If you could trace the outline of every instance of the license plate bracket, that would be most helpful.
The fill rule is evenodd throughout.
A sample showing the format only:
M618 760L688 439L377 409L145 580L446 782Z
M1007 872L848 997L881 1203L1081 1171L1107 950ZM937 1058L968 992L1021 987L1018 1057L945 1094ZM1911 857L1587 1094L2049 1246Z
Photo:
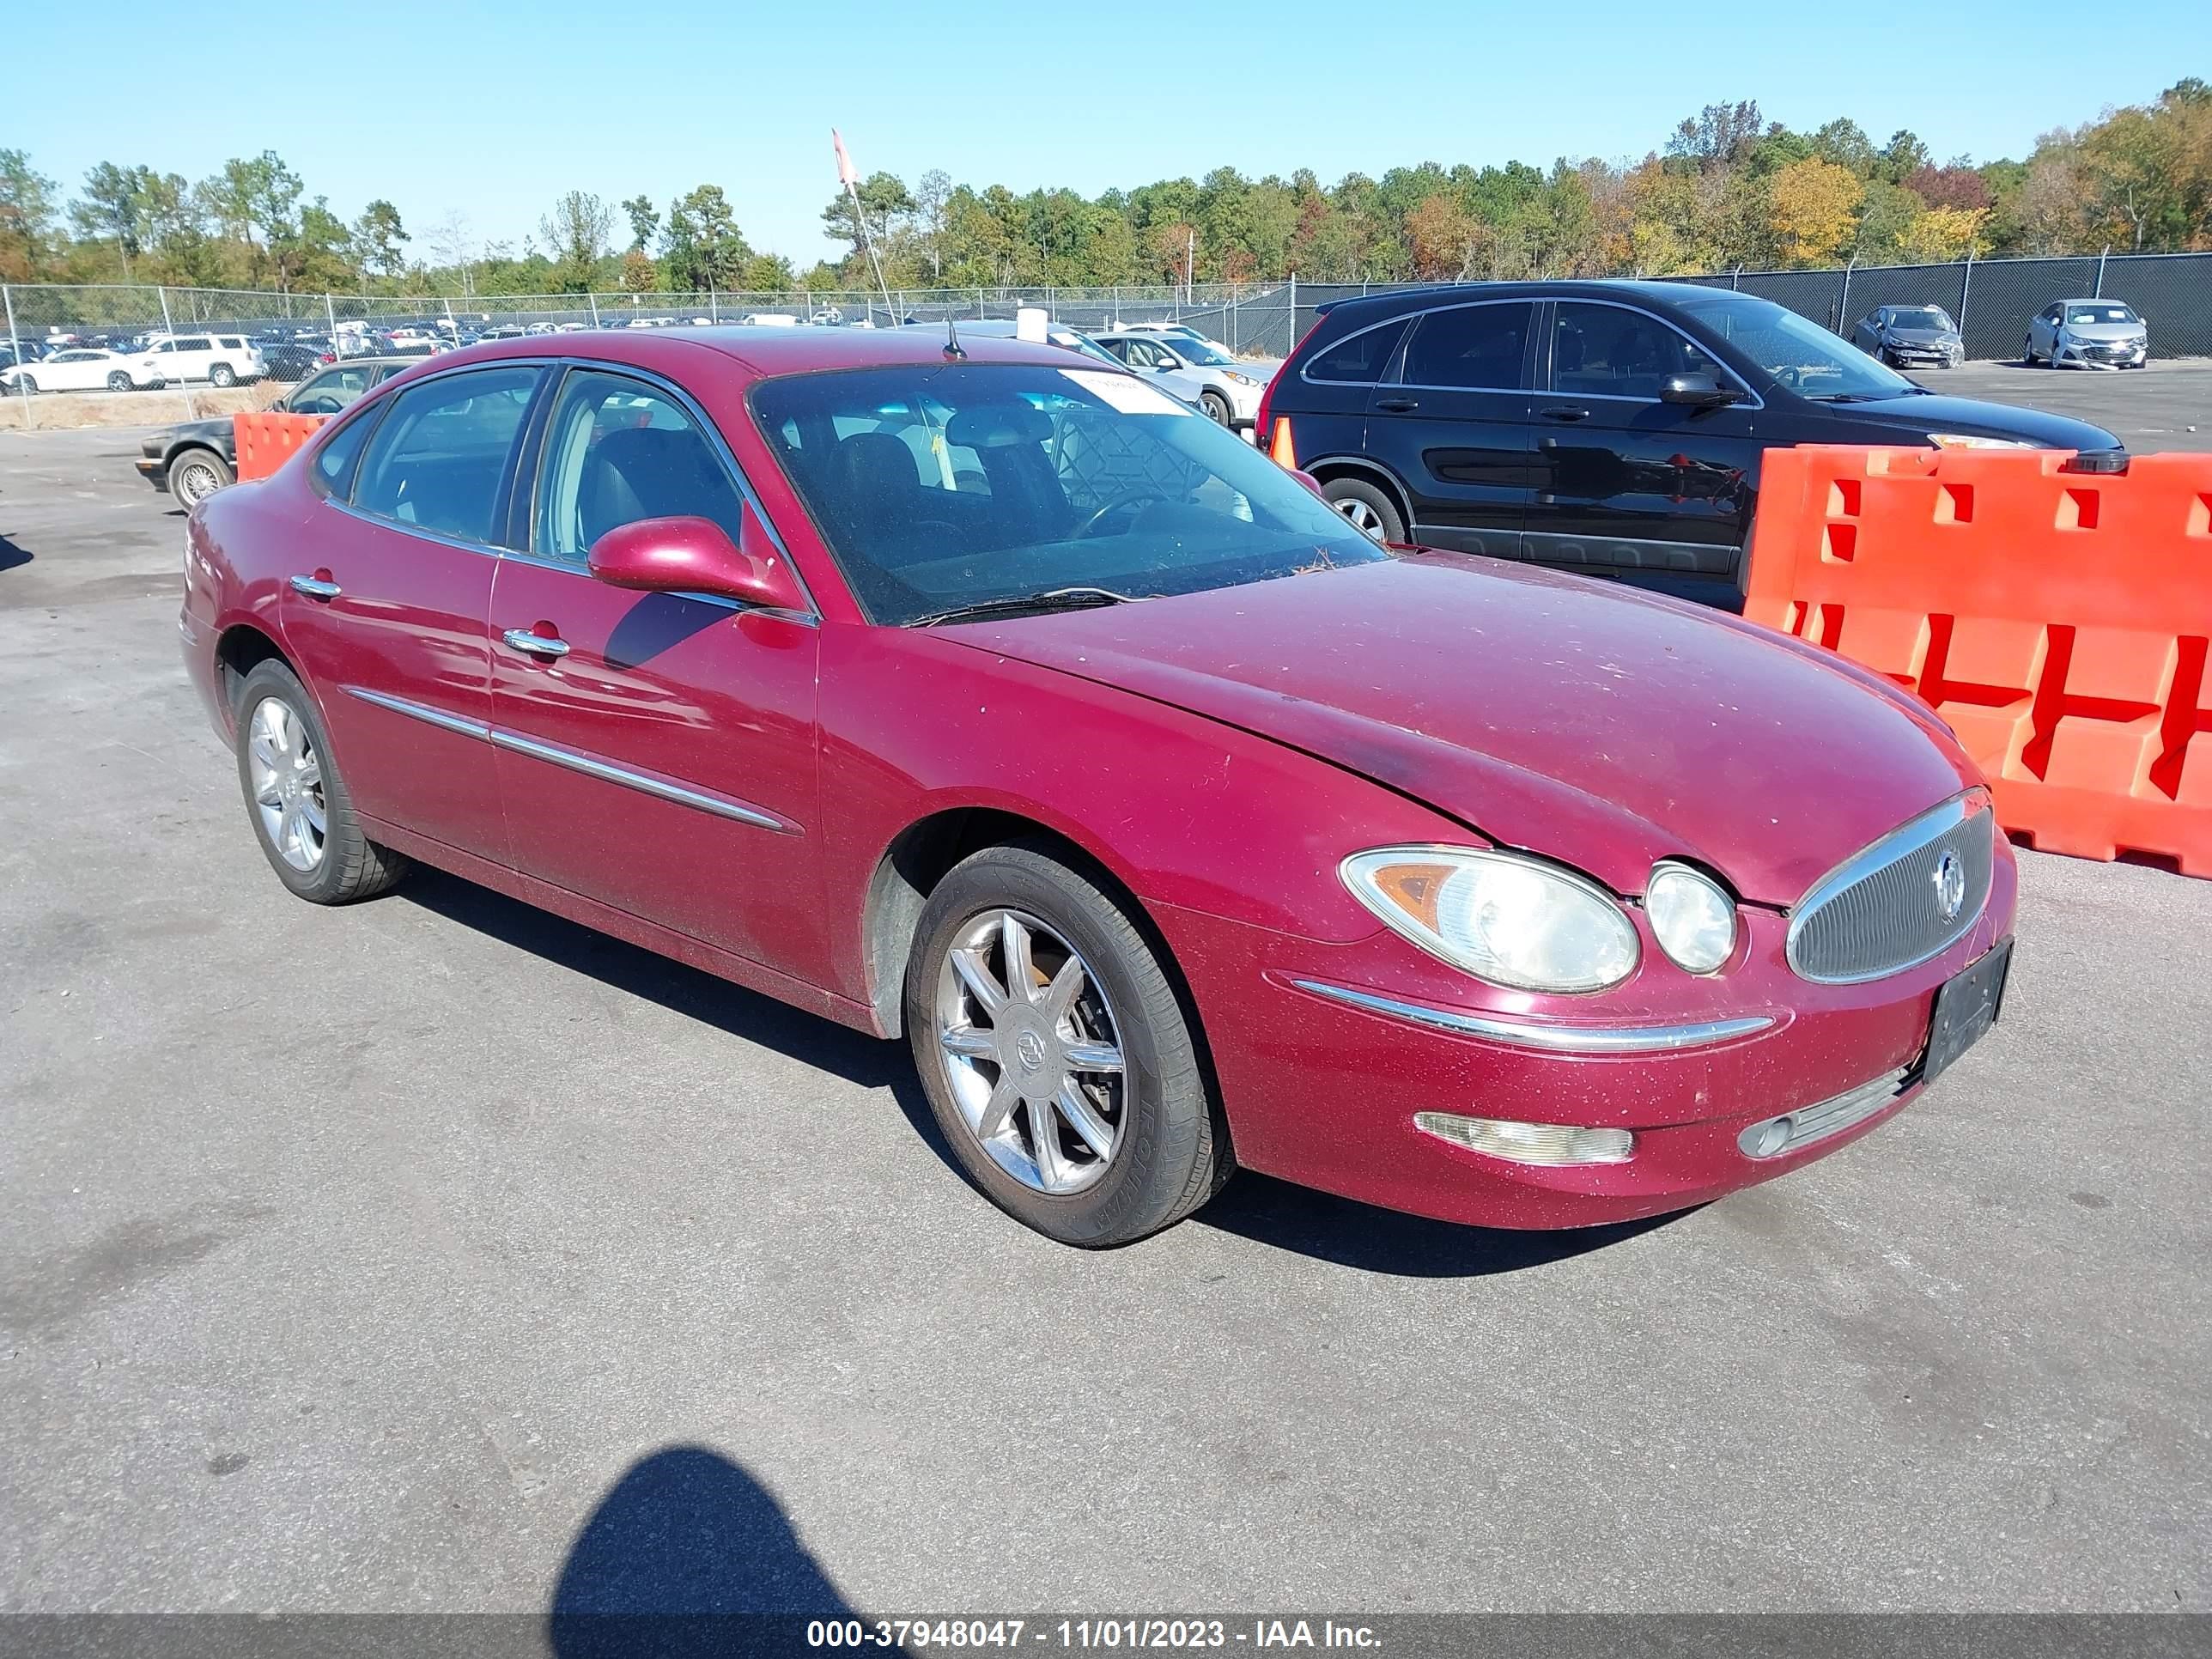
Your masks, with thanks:
M2000 1014L2008 976L2014 940L2007 937L1972 964L1944 983L1936 992L1927 1044L1920 1067L1920 1082L1931 1083L1993 1026Z

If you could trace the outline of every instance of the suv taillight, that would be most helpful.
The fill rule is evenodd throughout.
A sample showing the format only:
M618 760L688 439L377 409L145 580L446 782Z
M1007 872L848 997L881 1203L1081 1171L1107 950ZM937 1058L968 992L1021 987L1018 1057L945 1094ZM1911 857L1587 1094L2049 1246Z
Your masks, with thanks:
M1263 453L1269 451L1273 435L1273 401L1277 386L1292 367L1291 360L1286 360L1269 380L1265 388L1256 412L1254 433L1255 442Z

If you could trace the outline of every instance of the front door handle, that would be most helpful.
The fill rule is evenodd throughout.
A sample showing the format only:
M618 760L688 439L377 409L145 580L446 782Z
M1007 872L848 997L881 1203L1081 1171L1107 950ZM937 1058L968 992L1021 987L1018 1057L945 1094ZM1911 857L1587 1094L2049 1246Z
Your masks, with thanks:
M338 597L343 591L339 585L324 575L295 574L289 578L289 585L296 592L316 599L327 600Z
M1419 409L1418 400L1401 397L1378 400L1375 405L1377 410L1390 412L1410 412Z
M567 655L571 648L568 643L556 637L548 637L524 629L509 629L501 635L504 643L516 651L545 659L556 659Z
M1577 422L1587 418L1589 412L1587 409L1575 406L1551 406L1541 409L1539 412L1543 418L1563 422Z

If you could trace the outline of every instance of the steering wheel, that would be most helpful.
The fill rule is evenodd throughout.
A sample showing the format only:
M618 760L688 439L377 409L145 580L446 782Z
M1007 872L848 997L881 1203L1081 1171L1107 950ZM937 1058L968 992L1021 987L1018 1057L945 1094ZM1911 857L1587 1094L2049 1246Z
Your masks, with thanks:
M1791 364L1775 365L1771 371L1784 386L1794 391L1801 389L1803 385L1805 372L1802 366Z
M1167 501L1169 498L1155 489L1139 485L1103 504L1089 514L1067 539L1085 539L1092 536L1107 519L1123 509L1145 501Z

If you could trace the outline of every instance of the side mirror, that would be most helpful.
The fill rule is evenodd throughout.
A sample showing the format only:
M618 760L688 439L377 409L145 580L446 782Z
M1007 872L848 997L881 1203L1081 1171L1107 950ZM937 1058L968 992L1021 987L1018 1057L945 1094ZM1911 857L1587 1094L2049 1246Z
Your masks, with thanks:
M784 554L772 543L750 502L744 506L739 541L734 544L720 527L708 519L687 516L641 520L610 530L590 547L587 562L591 574L611 586L643 591L710 594L764 608L805 611L811 609Z
M1733 389L1721 386L1711 374L1698 372L1671 375L1664 381L1660 394L1662 402L1693 407L1718 407L1739 402L1740 394Z
M1297 481L1316 496L1334 509L1334 503L1329 501L1323 485L1314 475L1302 469L1288 469Z

